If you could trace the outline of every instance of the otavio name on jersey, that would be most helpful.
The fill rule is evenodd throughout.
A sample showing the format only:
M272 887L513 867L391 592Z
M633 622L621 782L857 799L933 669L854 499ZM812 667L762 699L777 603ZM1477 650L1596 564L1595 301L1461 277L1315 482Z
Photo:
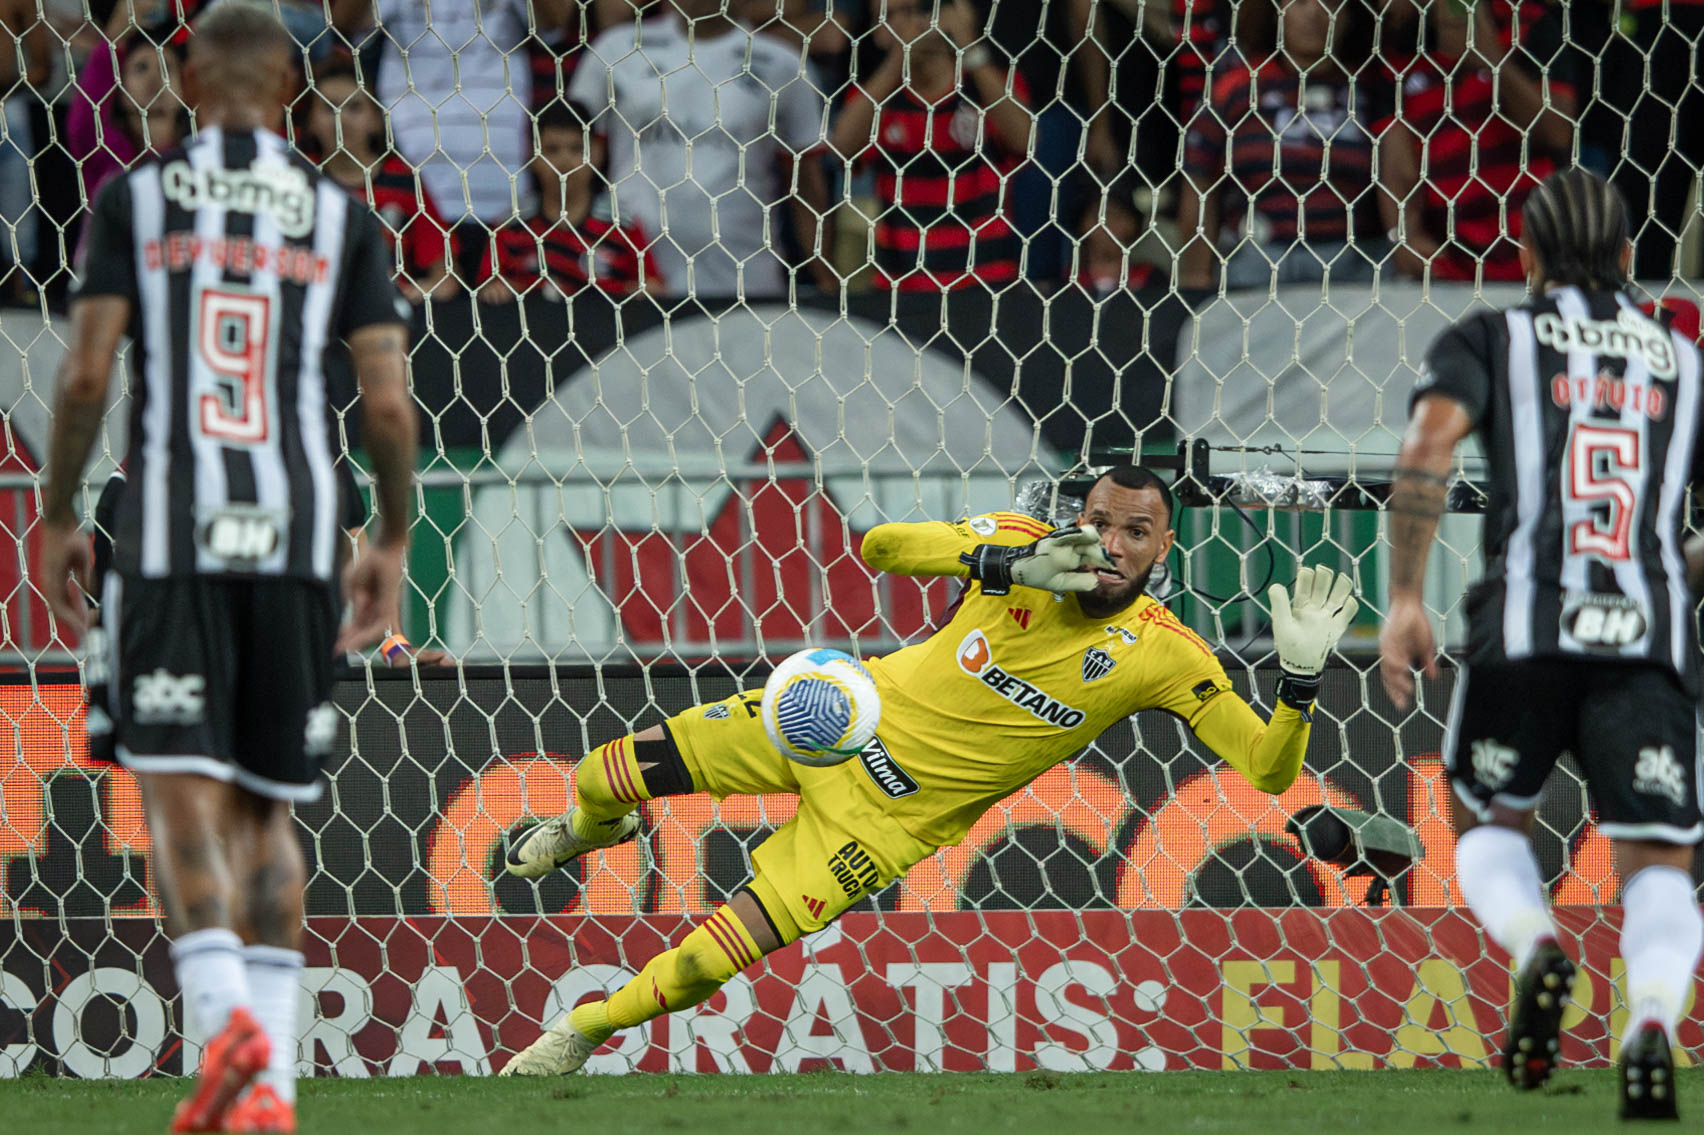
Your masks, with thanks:
M1575 377L1558 373L1551 380L1551 400L1558 408L1567 409L1576 402L1587 405L1599 413L1612 412L1619 414L1625 405L1654 421L1660 421L1668 410L1668 398L1663 388L1653 383L1632 382L1609 373L1599 373L1595 378Z

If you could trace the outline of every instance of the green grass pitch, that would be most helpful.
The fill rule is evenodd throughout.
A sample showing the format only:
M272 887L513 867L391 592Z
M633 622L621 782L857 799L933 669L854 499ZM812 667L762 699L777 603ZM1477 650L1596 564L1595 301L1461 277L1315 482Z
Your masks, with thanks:
M860 1133L1087 1135L1141 1132L1222 1132L1228 1135L1327 1135L1347 1131L1402 1135L1490 1134L1555 1135L1615 1130L1616 1084L1614 1071L1562 1071L1545 1092L1518 1095L1493 1072L1421 1071L1335 1072L1250 1072L942 1074L699 1076L566 1077L547 1081L437 1078L314 1081L302 1086L301 1131L364 1135L476 1135L519 1132L634 1133L681 1131L694 1135ZM72 1132L100 1135L165 1132L173 1104L186 1088L184 1081L87 1082L28 1076L0 1082L0 1113L7 1131L25 1135ZM1680 1096L1683 1118L1704 1114L1704 1073L1683 1069Z

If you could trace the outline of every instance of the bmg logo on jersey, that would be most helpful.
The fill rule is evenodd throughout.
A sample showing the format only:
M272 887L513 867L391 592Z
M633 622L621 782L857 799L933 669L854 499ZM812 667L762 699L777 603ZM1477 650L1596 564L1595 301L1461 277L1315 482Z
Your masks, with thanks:
M1655 321L1635 311L1622 310L1614 321L1585 319L1553 313L1538 314L1533 321L1538 342L1560 352L1581 352L1638 359L1643 361L1653 376L1660 379L1674 379L1678 373L1678 363L1670 333Z
M862 891L871 889L879 882L880 872L868 853L855 841L848 841L831 856L827 865L847 896L855 896Z
M205 710L205 680L201 674L176 675L158 667L153 673L138 675L133 683L131 699L132 719L139 725L189 725L201 723Z
M1643 607L1637 600L1625 596L1566 593L1561 625L1563 635L1582 648L1596 652L1616 652L1645 638L1648 622Z
M186 159L166 163L161 172L164 195L188 212L207 206L269 217L285 237L302 238L313 230L315 215L315 191L305 172L283 161L256 160L247 170L192 166Z

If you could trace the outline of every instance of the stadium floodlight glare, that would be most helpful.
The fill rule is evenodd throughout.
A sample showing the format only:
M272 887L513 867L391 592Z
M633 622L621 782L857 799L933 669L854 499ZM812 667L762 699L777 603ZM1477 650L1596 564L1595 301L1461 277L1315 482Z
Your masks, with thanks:
M1393 882L1421 859L1425 851L1415 831L1392 817L1322 805L1311 805L1296 812L1286 824L1286 831L1295 839L1305 854L1343 869L1346 873L1371 875L1364 902L1377 906L1388 893L1394 897Z

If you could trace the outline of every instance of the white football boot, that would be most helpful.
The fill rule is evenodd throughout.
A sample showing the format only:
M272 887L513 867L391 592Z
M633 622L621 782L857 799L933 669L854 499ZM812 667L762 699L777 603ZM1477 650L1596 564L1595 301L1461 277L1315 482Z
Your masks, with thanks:
M510 1059L500 1072L500 1076L549 1076L566 1074L578 1071L595 1051L598 1045L574 1028L569 1015L565 1015L553 1027L545 1031L537 1040Z
M504 860L507 873L524 878L538 878L557 870L590 851L612 847L632 839L638 834L642 819L637 811L602 825L610 834L603 840L581 838L575 831L574 821L580 809L571 806L566 813L533 827L508 849Z

